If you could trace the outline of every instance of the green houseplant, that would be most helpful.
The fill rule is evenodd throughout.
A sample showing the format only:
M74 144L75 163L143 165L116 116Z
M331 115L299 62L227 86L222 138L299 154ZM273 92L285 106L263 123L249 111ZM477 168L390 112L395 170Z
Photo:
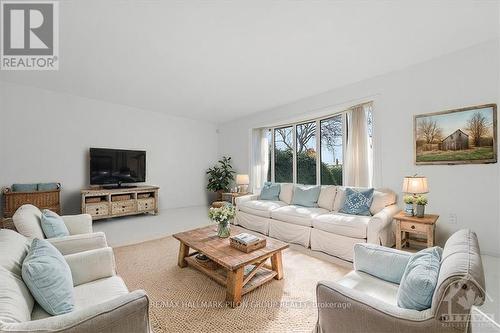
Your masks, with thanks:
M231 162L231 157L223 156L221 160L219 160L217 164L211 168L210 168L205 172L208 176L208 180L207 189L214 192L218 193L218 200L220 200L224 191L228 191L231 183L234 179L235 172L232 167Z
M428 199L424 196L418 196L415 201L416 205L417 205L416 208L416 216L420 218L424 217L425 213L425 206L427 205L428 201Z
M415 198L412 196L408 195L404 197L405 209L405 215L408 216L413 216L414 214L414 204Z

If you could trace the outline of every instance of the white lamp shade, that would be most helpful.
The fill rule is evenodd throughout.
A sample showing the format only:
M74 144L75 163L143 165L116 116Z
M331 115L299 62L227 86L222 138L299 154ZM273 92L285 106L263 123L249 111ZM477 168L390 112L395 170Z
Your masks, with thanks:
M403 192L406 193L417 194L421 194L428 193L428 186L427 177L419 176L409 176L404 178L403 187Z
M248 185L249 183L249 175L245 174L238 174L236 177L236 184L239 185Z

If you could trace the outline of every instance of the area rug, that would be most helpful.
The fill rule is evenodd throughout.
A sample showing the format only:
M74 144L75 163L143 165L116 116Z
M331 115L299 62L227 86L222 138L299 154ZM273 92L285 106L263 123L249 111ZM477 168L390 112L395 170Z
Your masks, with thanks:
M313 332L317 318L317 310L315 306L315 288L318 280L336 280L348 273L348 268L336 265L310 256L295 249L287 249L283 254L284 279L272 281L243 296L242 305L234 310L225 306L225 289L197 270L188 267L182 269L177 266L177 258L179 242L169 237L114 249L118 273L124 280L130 290L145 289L150 299L150 318L153 331L157 333L170 332Z

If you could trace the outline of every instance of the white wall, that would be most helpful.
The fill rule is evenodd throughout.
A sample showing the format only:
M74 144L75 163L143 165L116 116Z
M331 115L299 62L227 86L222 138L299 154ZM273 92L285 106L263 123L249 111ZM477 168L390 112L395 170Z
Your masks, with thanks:
M249 172L249 144L250 128L282 123L301 118L305 119L324 114L321 109L339 110L364 100L374 100L374 186L390 187L400 194L403 176L416 173L428 176L430 185L428 212L440 214L436 235L440 245L454 230L467 227L477 231L483 253L500 254L499 231L499 164L486 165L428 166L416 166L413 161L413 115L450 109L473 105L498 102L499 76L499 41L491 41L399 71L387 74L256 114L252 116L219 125L219 154L232 156L239 172ZM458 218L456 225L449 222L449 214L456 214Z
M88 147L101 147L135 149L143 149L147 151L147 176L146 183L160 186L160 209L200 205L207 205L205 171L217 157L217 137L215 124L166 115L137 109L39 89L0 82L0 186L7 186L13 183L57 181L63 183L62 200L63 212L70 213L79 212L80 199L79 194L80 189L89 185L88 156Z

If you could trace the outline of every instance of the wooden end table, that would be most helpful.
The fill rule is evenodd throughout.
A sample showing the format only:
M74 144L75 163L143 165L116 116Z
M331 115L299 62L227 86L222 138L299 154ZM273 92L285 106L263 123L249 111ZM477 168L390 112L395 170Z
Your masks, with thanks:
M266 247L247 253L238 250L230 246L229 238L218 238L217 233L217 225L209 226L175 234L172 236L180 241L178 260L178 266L182 268L190 266L200 271L221 285L226 287L226 302L233 308L241 304L241 296L274 279L281 280L283 276L282 251L287 248L288 244L281 241L263 236L259 236L266 239ZM209 267L195 259L198 253L202 253L216 263L217 267ZM231 236L248 231L236 226L231 226ZM265 264L269 258L272 265ZM190 249L196 250L190 254Z
M396 221L396 248L401 249L406 246L413 245L418 245L426 247L430 247L434 246L435 226L440 215L426 214L421 218L414 216L406 216L404 212L401 211L394 216L394 220ZM420 241L409 237L411 233L425 236L426 241ZM401 236L403 232L404 237Z

